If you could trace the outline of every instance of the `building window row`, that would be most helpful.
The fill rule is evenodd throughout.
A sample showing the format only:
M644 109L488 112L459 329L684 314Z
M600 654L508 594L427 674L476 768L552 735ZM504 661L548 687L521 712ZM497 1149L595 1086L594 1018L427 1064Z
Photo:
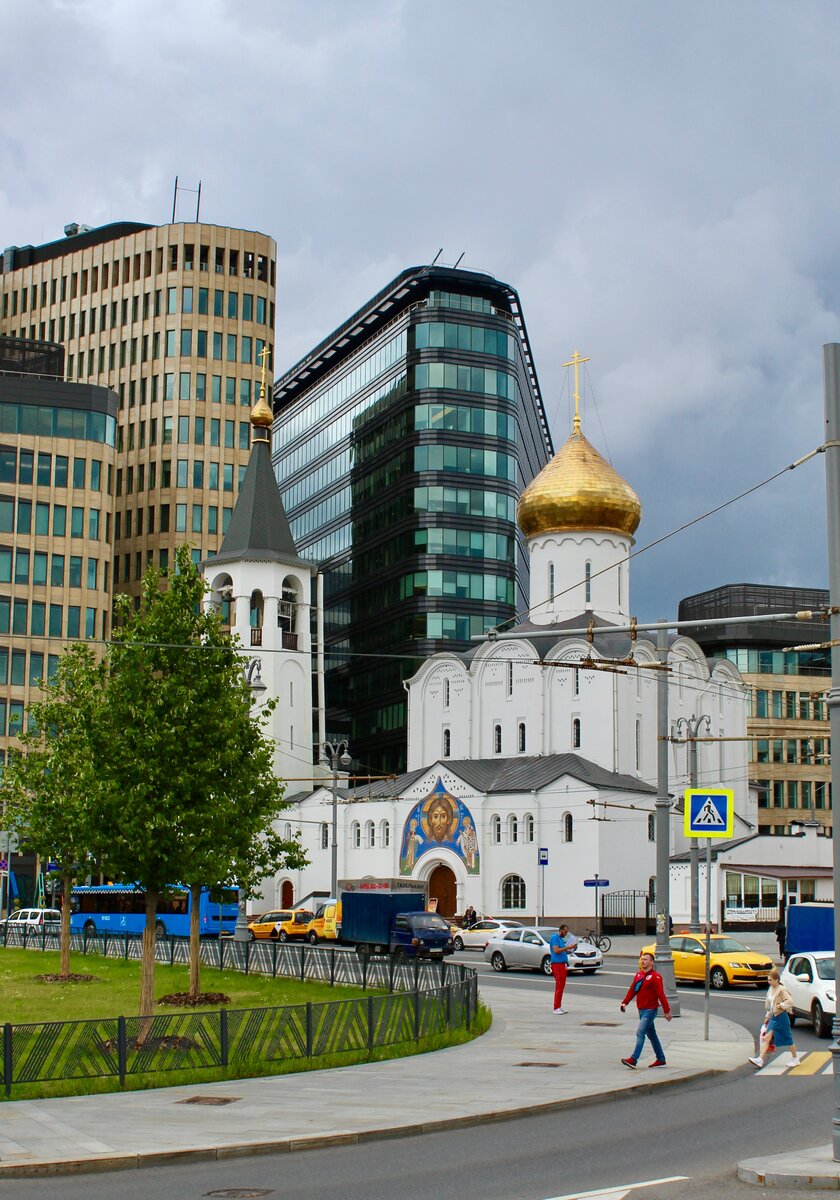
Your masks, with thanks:
M448 362L418 364L409 370L409 389L414 390L439 389L488 395L507 399L512 401L516 400L517 388L515 376L506 370L480 367Z
M238 405L250 408L259 398L260 380L216 374L210 376L208 392L208 378L206 373L198 372L193 375L187 371L179 373L177 387L178 398L203 403L209 399L212 404L221 404L223 399L227 405ZM120 397L120 410L149 403L155 404L162 398L173 400L176 398L176 379L174 373L139 378L114 386ZM118 432L118 449L122 451L126 437L129 441L128 449L132 449L131 440L136 422L127 426L127 434L121 426ZM159 423L155 417L149 423L150 444L155 444L157 440L156 433ZM144 434L141 428L146 422L139 422L136 431L142 447ZM100 374L106 369L101 366Z
M389 848L391 840L390 822L386 820L380 821L378 825L372 820L365 821L364 829L360 821L352 821L350 828L350 840L353 848L375 848L377 845L382 848ZM322 848L326 848L322 833Z
M36 485L42 487L69 488L97 491L102 491L102 460L76 457L72 458L72 476L70 470L70 459L64 455L54 455L40 450L36 455L34 451L9 447L0 447L0 484Z
M106 522L101 522L101 509L81 506L51 505L45 502L25 500L8 496L0 496L0 533L17 533L21 535L52 535L56 537L87 538L91 540L108 539L110 532L108 528L110 514L106 514Z
M44 670L46 665L48 679L52 679L57 668L60 656L52 654L46 655L39 651L0 647L0 685L16 687L37 687L44 679Z
M755 742L754 762L763 763L781 763L807 765L821 763L828 766L830 761L830 739L820 737L799 739L760 739Z
M767 718L781 720L804 720L823 721L827 719L826 697L821 693L759 689L755 689L752 698L752 717L757 718Z
M0 635L29 635L35 637L67 638L71 639L105 637L105 612L92 607L84 607L18 599L7 596L0 596Z
M758 807L766 809L783 809L827 810L831 808L831 785L828 780L776 779L774 780L758 780L756 784L758 791Z
M399 582L399 600L418 595L456 597L484 601L514 604L515 582L499 575L479 574L453 571L436 570L416 572L402 577Z
M520 842L531 843L535 842L535 820L533 814L527 812L521 819L515 814L508 814L505 823L508 844L516 844ZM502 844L503 821L500 815L494 814L491 818L491 837L494 844Z
M443 321L424 321L416 324L409 332L409 349L445 348L486 354L515 361L516 353L516 339L505 331L485 326Z
M517 431L516 422L513 416L498 410L448 404L421 404L414 407L414 431L452 431L470 433L477 435L497 437L512 441L516 441Z
M482 475L516 482L517 460L512 456L498 451L437 443L414 447L414 463L413 468L416 472L427 471L449 471L457 473Z
M101 443L111 446L115 446L116 428L116 419L104 413L85 410L44 406L29 404L0 403L0 433L47 438L64 438Z
M724 657L735 664L742 674L765 674L788 675L824 676L830 675L830 650L826 649L807 651L762 650L739 648L715 650L714 657Z
M414 510L420 512L444 512L502 520L512 524L515 520L516 501L514 497L503 493L488 490L435 486L414 488Z
M63 587L65 583L72 588L85 588L96 591L100 584L106 589L106 571L100 572L98 558L34 551L19 548L15 551L10 547L0 546L0 583L31 584L38 586Z

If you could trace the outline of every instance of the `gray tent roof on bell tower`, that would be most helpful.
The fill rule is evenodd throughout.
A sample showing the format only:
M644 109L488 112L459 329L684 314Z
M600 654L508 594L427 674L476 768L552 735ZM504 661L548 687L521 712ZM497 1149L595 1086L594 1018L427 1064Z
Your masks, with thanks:
M314 564L299 557L296 548L272 466L268 441L254 439L249 463L229 525L218 553L206 560L215 564L240 560L281 561L290 565L303 566L313 572L317 569Z

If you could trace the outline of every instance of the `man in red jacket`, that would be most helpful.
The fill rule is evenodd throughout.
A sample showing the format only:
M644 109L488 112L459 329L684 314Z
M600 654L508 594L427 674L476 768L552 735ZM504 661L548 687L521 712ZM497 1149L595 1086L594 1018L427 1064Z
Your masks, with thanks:
M655 1057L650 1067L662 1067L666 1065L664 1052L655 1028L655 1021L660 1003L667 1022L672 1016L669 1003L664 991L662 976L654 969L654 956L649 953L643 953L640 960L640 967L620 1007L622 1013L635 996L640 1019L633 1052L628 1058L622 1058L621 1062L630 1069L635 1069L642 1052L647 1037L650 1041Z

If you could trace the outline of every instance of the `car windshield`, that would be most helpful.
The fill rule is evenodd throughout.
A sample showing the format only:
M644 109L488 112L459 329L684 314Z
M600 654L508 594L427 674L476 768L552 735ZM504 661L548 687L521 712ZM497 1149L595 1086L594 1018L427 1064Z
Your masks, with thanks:
M835 958L827 958L815 960L818 975L821 980L835 980Z
M556 928L548 927L540 927L536 930L547 942L558 932Z
M744 952L750 952L747 947L735 939L722 937L712 937L710 947L711 953Z
M444 932L449 933L449 926L439 915L426 913L420 913L412 916L412 924L416 931L427 931Z

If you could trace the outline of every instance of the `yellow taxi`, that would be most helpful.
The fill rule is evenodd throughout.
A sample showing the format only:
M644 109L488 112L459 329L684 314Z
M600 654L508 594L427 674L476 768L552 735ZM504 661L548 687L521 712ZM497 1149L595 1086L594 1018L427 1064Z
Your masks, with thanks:
M712 933L710 947L710 987L719 989L742 984L766 988L768 973L774 965L767 955L754 952L737 940L727 935ZM705 982L706 934L676 933L669 938L676 980L688 982ZM655 954L655 945L651 944L642 948L641 953Z
M305 937L310 922L314 914L308 909L287 909L268 912L256 918L249 923L248 928L251 940L259 940L270 939L285 942L294 937Z
M341 902L330 899L320 905L308 926L306 936L310 944L315 945L322 940L337 940L340 932L341 920Z

